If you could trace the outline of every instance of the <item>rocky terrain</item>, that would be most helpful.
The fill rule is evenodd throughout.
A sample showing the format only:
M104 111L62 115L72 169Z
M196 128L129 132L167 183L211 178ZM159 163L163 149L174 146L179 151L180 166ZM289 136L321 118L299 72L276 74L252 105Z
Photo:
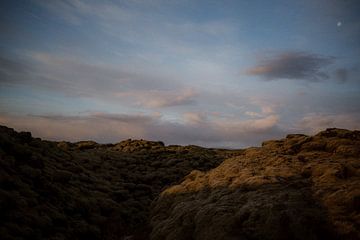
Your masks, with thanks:
M76 143L43 141L38 138L33 138L29 132L18 132L6 127L0 127L0 239L143 239L147 239L150 231L148 222L149 216L149 208L152 201L165 188L177 183L194 169L205 171L218 166L224 159L239 154L241 150L208 149L196 146L166 146L161 142L153 142L142 140L128 140L115 144L98 144L92 141L84 141Z
M166 189L153 204L151 222L152 228L151 239L245 239L360 239L360 131L351 131L336 129L328 129L312 137L301 135L288 135L286 139L264 142L261 148L247 148L242 154L224 161L220 166L207 172L195 170L188 175L182 183Z
M209 149L196 146L166 146L161 142L153 142L142 140L128 140L115 144L101 144L91 141L73 143L44 141L26 132L18 132L6 127L0 127L0 239L185 239L360 239L360 132L337 129L329 129L314 136L289 135L284 139L264 142L262 147L239 150Z

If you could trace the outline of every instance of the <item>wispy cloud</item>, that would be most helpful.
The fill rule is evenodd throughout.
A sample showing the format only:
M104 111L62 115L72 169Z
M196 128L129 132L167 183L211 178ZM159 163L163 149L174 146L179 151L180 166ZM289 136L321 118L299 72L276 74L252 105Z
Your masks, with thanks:
M246 110L245 115L252 117L260 117L263 115L260 113L251 111L247 111Z
M281 54L274 56L269 57L265 56L265 59L261 59L257 66L249 69L245 72L249 75L261 76L265 80L291 79L300 80L314 81L323 80L329 78L328 74L322 69L334 61L334 57L327 57L309 53L303 52L286 52Z
M141 138L164 141L169 144L173 143L188 144L198 144L208 146L223 146L240 147L258 144L265 138L279 137L283 132L277 127L278 121L278 116L274 115L259 119L251 120L232 119L224 117L205 116L207 114L185 113L183 117L184 121L177 122L166 120L158 114L149 115L137 114L133 115L123 114L112 114L99 112L76 116L56 115L37 115L17 116L6 114L0 115L0 124L6 125L21 130L32 131L35 136L41 137L54 140L64 140L75 141L87 139L92 139L101 142L116 142L128 138Z
M95 17L99 20L115 20L119 21L126 20L135 16L129 12L129 11L117 4L107 1L98 2L94 1L70 0L63 0L51 2L35 0L33 0L34 3L46 9L57 17L62 19L71 24L78 25L85 23L84 17L89 16Z
M187 112L183 114L183 118L186 124L193 125L203 124L207 122L207 118L206 114L205 114L201 112Z
M347 67L342 67L338 68L333 72L333 76L335 80L336 80L340 83L359 83L360 81L359 75L360 73L360 67L359 63L356 67L356 65Z
M170 1L128 1L124 2L102 1L65 0L52 2L33 0L35 4L45 9L56 17L61 19L70 24L78 25L87 24L89 17L94 25L95 24L104 32L130 42L151 42L152 45L157 41L163 45L164 41L172 40L173 45L177 43L176 39L186 40L189 35L205 35L215 37L222 36L234 32L236 28L228 22L221 20L211 20L203 22L187 21L183 19L172 18L167 15L166 11L176 10L179 6L192 4L183 0L182 2Z
M283 104L281 104L273 99L266 98L262 96L252 96L248 98L246 102L248 106L247 107L247 111L244 112L245 115L250 117L253 118L262 118L276 115L278 110L281 106ZM250 110L252 106L252 109L256 109L256 111ZM243 101L243 105L245 108L245 105Z
M336 70L335 73L335 77L339 82L343 83L347 81L348 79L348 70L344 68L340 68Z
M139 91L135 91L119 92L114 94L114 97L121 99L133 99L136 105L147 108L161 108L178 106L185 105L192 105L196 103L197 92L193 89L179 89L175 90L157 90Z
M311 133L315 133L324 129L334 127L339 128L354 129L360 129L360 116L358 113L340 114L336 114L314 113L310 113L305 116L296 124L296 128L303 132Z
M20 62L16 60L0 56L0 83L10 83L20 81L21 78L22 80L22 77L26 76L31 73L31 69L29 65L24 62Z
M27 4L23 1L4 1L0 24L1 33L0 74L0 109L9 113L23 114L17 117L4 114L3 123L22 129L26 127L40 136L59 139L92 138L99 141L116 141L124 137L160 139L172 143L237 146L258 143L263 139L279 137L286 127L303 120L301 129L310 129L313 121L314 125L344 126L334 115L347 116L359 111L359 28L358 1L319 0L285 4L280 1L263 10L257 2L229 1L226 5L217 0L210 4L203 1L143 0L118 1L110 0L61 0L53 1L31 0ZM265 49L276 54L263 53L257 61L252 52ZM318 82L299 86L298 81ZM239 79L239 69L248 73ZM319 116L309 115L314 112L327 114ZM299 14L293 14L291 9L300 9ZM162 117L158 114L151 115L152 111L161 112ZM125 114L107 114L103 112L117 112ZM289 79L295 81L275 81L279 79ZM319 121L325 117L334 121ZM339 81L321 81L328 78ZM352 122L342 118L351 127ZM249 76L265 80L260 82ZM134 111L146 113L133 115ZM80 112L89 114L76 115ZM304 39L297 42L293 39Z
M197 92L190 88L183 87L181 83L176 79L170 78L154 71L152 72L143 72L134 66L131 67L111 64L89 63L84 60L70 57L66 57L38 52L28 52L24 57L19 59L2 57L0 59L0 83L5 83L11 85L22 85L34 88L42 88L66 95L76 96L91 97L113 101L124 100L124 103L135 105L147 108L158 108L192 104L196 102Z

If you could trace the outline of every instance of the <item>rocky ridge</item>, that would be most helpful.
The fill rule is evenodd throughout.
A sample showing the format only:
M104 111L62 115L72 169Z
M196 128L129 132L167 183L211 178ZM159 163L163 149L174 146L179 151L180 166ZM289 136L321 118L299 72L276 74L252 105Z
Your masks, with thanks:
M360 131L352 131L337 129L328 129L312 137L298 134L288 135L285 139L263 142L262 147L246 149L241 155L225 160L220 166L207 172L194 170L188 175L182 183L166 189L153 204L151 222L153 229L151 236L152 239L266 239L360 239Z
M27 132L18 132L6 127L0 127L0 239L169 239L309 239L360 239L360 131L351 131L339 129L328 129L313 136L295 134L289 135L284 139L267 141L260 147L241 150L209 149L196 146L179 146L143 140L126 140L116 144L101 144L91 141L82 141L77 143L44 141L33 137Z
M6 127L0 127L0 239L123 239L131 236L131 239L147 239L150 230L148 226L149 207L152 201L165 188L177 183L193 169L208 170L217 166L225 159L241 152L232 150L208 149L195 146L166 146L161 142L154 142L142 140L128 140L115 144L101 144L91 141L82 141L77 143L44 141L38 138L33 138L29 132L18 132Z

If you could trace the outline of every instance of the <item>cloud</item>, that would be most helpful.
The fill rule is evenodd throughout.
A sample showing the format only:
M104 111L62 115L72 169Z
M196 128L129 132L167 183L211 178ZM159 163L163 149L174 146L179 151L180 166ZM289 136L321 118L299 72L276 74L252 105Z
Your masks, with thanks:
M108 100L115 102L121 100L126 104L135 105L147 108L158 108L194 104L196 101L197 92L193 89L182 87L177 79L171 78L155 71L151 72L142 72L141 67L116 65L110 64L90 63L83 60L72 57L60 56L39 52L27 52L23 58L0 57L0 83L5 83L9 85L23 85L32 88L38 88L53 91L67 96L84 97L89 97Z
M266 97L252 96L247 100L254 106L261 111L246 111L245 114L246 115L250 117L263 117L267 116L274 115L282 105L282 104L277 101L274 100Z
M247 111L246 110L245 115L252 117L260 117L263 115L260 113L251 111Z
M360 115L355 113L356 114L334 114L314 113L310 113L305 116L296 124L296 128L304 132L313 134L318 132L327 128L337 128L356 129L360 129Z
M207 117L206 116L204 113L196 112L187 112L183 114L183 116L185 123L192 125L202 124L206 122L207 121Z
M97 18L99 20L112 20L123 21L134 17L133 13L117 4L107 1L100 2L88 1L74 0L76 1L67 0L50 2L38 0L33 0L33 3L48 10L50 12L57 17L62 19L71 24L76 25L80 25L87 21L83 18L90 15Z
M321 56L304 52L285 52L285 53L267 58L267 57L259 62L257 66L249 69L245 72L249 75L261 76L266 80L291 79L313 81L323 80L329 78L328 74L324 71L322 69L330 64L334 61L334 58Z
M0 56L0 83L10 83L19 79L23 76L25 76L29 74L31 69L28 65L23 62L21 62L8 58Z
M128 138L139 139L160 140L168 144L193 144L211 147L233 147L237 148L258 145L264 140L280 138L291 132L313 134L330 127L353 129L360 129L360 114L336 114L314 113L308 114L290 127L281 124L279 115L274 114L249 120L244 120L240 118L217 115L208 115L203 112L184 112L182 121L168 120L158 113L150 114L118 114L99 112L93 112L88 114L78 115L34 115L18 116L4 113L0 113L0 124L20 130L31 131L34 136L52 140L58 140L77 141L89 139L104 143L110 142L114 143Z
M279 116L275 115L270 115L265 117L253 120L246 120L244 121L231 119L223 119L214 121L214 123L218 130L224 132L230 138L235 138L240 135L245 134L251 133L254 134L265 133L270 130L272 129L278 124L279 120ZM250 137L251 139L251 136L247 136Z
M336 80L340 83L359 83L359 77L360 71L359 72L360 66L358 63L357 65L355 65L347 67L342 67L337 69L333 72L333 76L335 80Z
M112 47L112 53L117 52L127 58L139 58L144 57L146 61L152 62L156 61L155 57L161 64L172 65L173 61L183 61L183 59L198 59L200 58L205 60L219 58L224 58L224 53L236 51L227 44L222 44L224 40L234 36L238 29L228 18L208 19L205 21L193 21L188 18L178 18L179 8L186 7L196 4L191 1L100 1L87 0L89 1L78 0L74 1L68 0L48 2L49 1L33 0L35 4L56 18L61 20L68 24L75 29L79 27L87 28L91 26L92 35L88 36L87 42L98 41L100 35L100 41L106 42L103 47L107 48ZM115 41L117 43L112 46L106 43ZM80 45L76 50L77 52L84 46ZM224 63L223 59L219 59L218 63ZM177 14L169 16L170 12L174 12ZM125 47L121 46L125 43Z
M38 80L40 84L46 81L46 87L58 89L60 86L60 90L82 95L88 95L107 94L120 89L124 90L131 89L139 89L159 86L165 82L153 76L146 76L139 71L119 65L99 63L90 63L82 59L75 58L70 56L61 56L39 52L29 52L27 60L32 68L34 78Z
M158 115L148 116L140 114L136 115L120 114L115 114L99 112L92 112L92 113L85 115L72 116L66 115L28 115L28 117L38 118L51 120L60 122L63 121L86 121L91 119L92 120L102 120L115 121L123 123L139 123L143 124L147 122L150 122Z
M147 132L152 126L156 125L156 121L158 120L158 116L154 115L145 116L140 114L136 115L118 114L113 114L97 112L84 115L73 116L61 115L29 115L25 116L3 115L0 118L1 124L14 127L17 129L32 131L33 135L52 140L61 140L77 141L87 139L93 139L100 142L114 142L128 138L139 138L148 137Z
M263 140L268 138L279 137L284 133L277 128L278 116L274 115L254 120L245 120L223 117L208 116L204 113L198 113L190 112L184 114L183 121L173 121L167 120L158 114L147 115L141 114L114 114L98 112L75 116L57 115L35 115L17 116L4 113L0 115L0 124L12 127L18 130L22 130L31 131L34 136L52 140L60 140L77 141L87 139L91 139L100 142L117 142L121 140L129 138L138 139L161 140L169 144L196 144L206 146L216 146L241 147L259 144Z
M194 97L197 96L195 92L191 90L184 90L178 93L170 92L165 93L156 91L151 92L148 99L144 99L140 100L142 106L153 107L158 108L163 107L167 107L183 105L187 105L195 103Z
M123 71L112 66L108 66L104 65L87 63L79 60L44 53L34 52L28 52L24 57L16 59L14 58L5 58L2 62L6 61L12 64L3 65L0 70L2 75L7 74L7 82L13 84L22 84L64 92L68 94L81 95L90 95L101 90L110 90L114 88L124 87L129 84L130 80L138 80L141 85L141 80L136 78L135 74ZM5 79L0 79L1 82Z
M138 106L149 108L161 108L178 106L185 105L191 105L196 103L195 97L197 96L197 92L192 89L180 89L176 90L160 90L138 91L132 91L115 93L114 97L121 98L129 98L134 100Z
M347 81L348 79L348 70L344 68L340 68L336 70L335 73L335 77L339 82L343 83Z

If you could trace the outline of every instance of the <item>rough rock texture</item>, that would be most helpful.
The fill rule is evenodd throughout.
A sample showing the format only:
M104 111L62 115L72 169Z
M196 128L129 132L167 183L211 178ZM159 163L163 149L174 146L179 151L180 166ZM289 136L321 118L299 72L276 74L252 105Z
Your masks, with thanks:
M286 139L264 142L262 147L246 149L242 155L225 160L220 166L208 172L192 171L181 184L173 186L165 190L152 205L151 221L152 229L151 238L155 240L166 239L170 240L201 239L313 239L360 239L360 132L337 129L328 129L312 137L301 135L288 135Z
M148 233L148 219L149 207L152 201L164 188L177 183L193 169L208 170L220 164L224 159L242 152L216 149L209 149L193 146L165 146L160 142L152 142L141 140L129 140L114 144L99 144L92 141L83 141L76 143L43 141L37 138L32 138L31 134L26 132L17 133L12 129L0 126L0 239L108 239L147 239Z

